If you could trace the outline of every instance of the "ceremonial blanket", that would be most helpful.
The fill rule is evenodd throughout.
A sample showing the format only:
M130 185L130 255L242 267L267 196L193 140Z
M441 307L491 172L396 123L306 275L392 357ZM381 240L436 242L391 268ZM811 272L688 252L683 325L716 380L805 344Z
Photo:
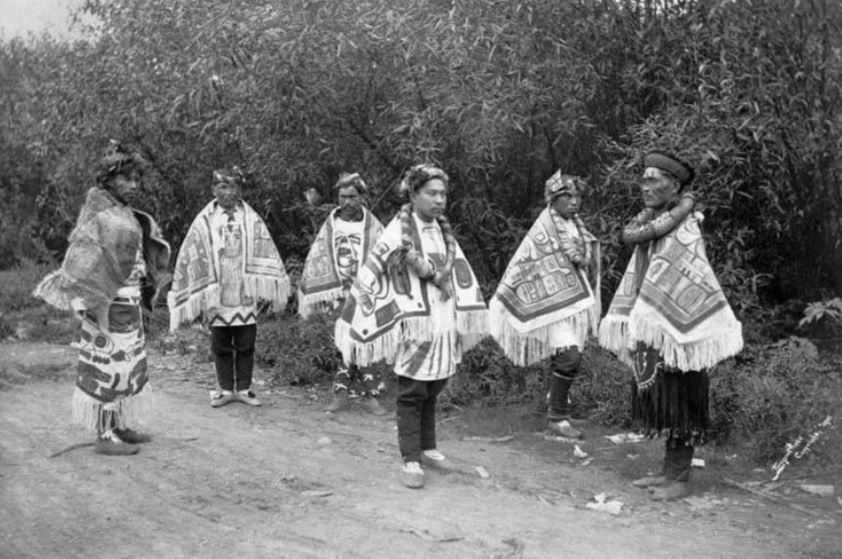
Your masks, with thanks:
M299 315L303 318L307 318L323 304L328 303L344 298L348 290L340 273L334 238L334 221L340 208L335 208L329 215L322 226L307 256L298 288ZM360 242L359 264L362 263L382 231L382 224L371 212L363 208L364 234Z
M135 266L138 248L142 246L146 269L146 286L159 287L169 279L167 272L170 250L168 243L164 241L154 220L147 214L119 203L106 191L100 188L91 188L88 193L76 225L69 238L69 244L61 268L45 277L32 294L59 309L77 311L103 308L111 304L119 288L123 286Z
M408 271L401 257L406 248L402 246L400 213L387 226L369 253L350 290L335 328L335 341L346 362L365 366L384 359L389 363L393 363L402 344L432 342L443 337L457 337L465 352L488 333L487 309L477 280L459 245L455 244L455 258L450 278L453 289L453 311L448 320L431 320L431 296L439 297L442 291ZM421 246L415 219L410 219L412 245L417 248ZM438 269L443 266L445 255L428 255L433 258Z
M190 322L200 315L220 306L220 261L221 241L213 232L211 221L215 201L211 201L195 218L180 249L174 270L172 287L168 295L168 302L170 313L170 329L175 330L182 324ZM248 204L242 202L245 226L244 253L241 269L245 294L253 299L271 302L275 311L279 311L285 306L290 290L289 279L278 251L264 222Z
M81 334L80 341L74 344L79 350L77 376L72 407L73 419L89 428L102 430L112 427L99 424L103 417L100 411L104 409L119 412L114 414L118 428L125 428L126 424L133 424L148 412L150 391L145 389L148 381L144 334L141 320L140 291L138 287L124 287L119 290L107 313L108 321L107 327L91 312L82 313Z
M596 335L601 310L599 300L599 243L587 230L578 232L592 248L589 275L596 285L592 288L585 273L572 263L560 248L558 225L576 228L571 220L554 221L549 206L540 214L513 256L489 305L489 322L491 334L513 362L520 366L530 365L550 356L559 348L574 346L582 348L589 332Z
M599 341L602 346L618 354L623 361L633 367L630 351L637 349L639 343L659 351L666 365L682 371L702 371L739 352L743 345L741 325L732 312L706 256L700 225L703 215L696 211L664 237L637 247L629 263L609 309L600 326Z

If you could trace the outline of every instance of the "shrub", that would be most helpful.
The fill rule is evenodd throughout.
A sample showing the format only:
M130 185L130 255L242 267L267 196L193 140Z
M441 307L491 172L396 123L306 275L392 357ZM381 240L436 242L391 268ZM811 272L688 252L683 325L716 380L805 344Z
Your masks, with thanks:
M335 316L315 315L305 320L287 312L275 315L260 323L257 333L256 355L261 366L271 369L269 380L270 384L312 385L332 382L333 375L342 365L341 357L333 342ZM383 362L370 367L376 378L387 381L391 376L391 369Z
M477 346L465 354L457 374L450 383L448 393L451 403L458 405L503 405L539 402L546 397L549 368L547 361L528 367L516 367L504 354L501 348L490 338L486 338ZM606 351L592 344L584 350L579 375L573 385L571 398L579 411L602 423L619 424L628 422L630 409L629 398L629 370Z
M480 403L488 406L519 403L538 397L544 385L539 367L520 368L513 365L506 357L494 340L488 337L465 354L455 376L451 379L446 395L450 402L456 405L468 405Z
M55 267L44 264L38 264L31 260L25 259L9 270L0 270L0 308L5 312L13 312L40 306L43 302L35 298L30 294L44 276Z
M766 461L781 457L787 443L793 442L800 436L809 436L812 429L830 414L838 422L839 401L842 396L842 377L840 373L840 360L838 356L820 356L815 346L806 339L791 337L770 345L751 344L735 359L731 359L719 366L712 378L712 398L713 432L718 440L738 444L756 461Z

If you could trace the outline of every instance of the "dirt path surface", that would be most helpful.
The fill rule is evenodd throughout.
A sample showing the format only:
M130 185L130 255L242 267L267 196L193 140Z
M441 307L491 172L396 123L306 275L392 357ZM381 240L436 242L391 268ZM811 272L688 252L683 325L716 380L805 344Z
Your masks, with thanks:
M144 428L156 438L133 457L94 456L90 447L77 448L51 459L47 456L77 443L91 442L91 436L69 423L72 369L66 369L56 380L17 384L0 392L0 558L342 557L347 558L414 557L495 558L637 558L712 557L750 558L842 557L838 509L807 514L739 492L706 493L678 503L654 504L598 452L608 441L586 439L579 447L593 458L590 462L574 457L571 443L544 440L531 431L517 431L497 442L482 435L483 412L442 417L438 447L454 461L454 471L429 471L425 490L410 490L401 486L394 417L369 416L360 407L330 419L322 410L326 403L305 390L257 391L265 406L256 409L237 403L216 410L209 406L206 386L210 364L195 363L191 357L151 355L151 374L157 395L155 412ZM48 359L52 367L72 364L73 352L57 346L0 345L0 358L26 363L31 368ZM587 509L585 504L601 491L624 504L618 515ZM475 466L482 466L490 477L480 477Z

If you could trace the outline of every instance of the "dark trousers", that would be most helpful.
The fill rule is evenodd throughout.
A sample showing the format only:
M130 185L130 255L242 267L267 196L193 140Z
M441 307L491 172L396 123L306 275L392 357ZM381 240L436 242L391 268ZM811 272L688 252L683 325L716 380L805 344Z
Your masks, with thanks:
M568 400L569 391L578 372L581 356L577 346L572 346L560 351L551 357L550 361L551 371L547 420L555 422L568 418L571 412Z
M694 448L690 439L682 437L674 436L666 439L665 443L664 474L667 480L685 482L689 480L694 452Z
M221 389L231 391L235 390L235 377L236 379L236 389L240 391L249 389L251 386L254 360L254 353L256 337L256 324L251 325L235 326L211 327L211 350L214 358L218 382Z
M447 379L428 381L421 381L398 375L397 398L397 416L399 449L404 462L420 461L421 451L436 449L436 440L435 409L437 397L447 384Z

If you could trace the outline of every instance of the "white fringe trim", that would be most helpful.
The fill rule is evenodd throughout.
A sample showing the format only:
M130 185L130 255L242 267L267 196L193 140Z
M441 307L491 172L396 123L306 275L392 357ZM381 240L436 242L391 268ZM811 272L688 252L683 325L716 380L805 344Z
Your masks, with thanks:
M220 297L220 290L218 284L214 284L192 295L183 303L175 307L172 302L172 297L169 298L170 330L174 332L183 324L190 323L202 314L206 313L208 309L219 305Z
M394 362L399 342L398 330L400 325L394 326L390 331L367 342L354 341L351 336L351 327L345 320L336 320L334 335L335 344L342 354L344 363L348 365L353 363L362 366L368 366L383 360L390 364Z
M656 324L650 319L634 319L629 326L629 340L628 349L640 342L659 350L667 366L683 371L698 371L711 368L721 361L740 352L743 347L743 341L741 325L738 321L729 321L724 324L717 324L714 316L714 327L708 327L711 333L698 342L680 344L666 330L663 326Z
M272 311L278 312L284 309L290 294L290 283L288 277L269 277L249 274L243 278L246 294L257 300L272 301Z
M136 425L151 414L154 403L154 396L151 386L147 383L141 392L135 395L120 399L114 402L104 404L90 396L77 387L74 391L71 416L74 422L94 431L98 429L102 410L116 411L117 421L117 427L122 429Z
M334 332L335 345L340 351L346 364L354 363L360 366L367 366L382 360L390 364L394 362L400 344L406 341L422 341L431 340L448 332L433 326L428 316L402 318L392 329L368 342L360 342L352 340L350 324L343 320L337 320ZM466 351L479 343L488 333L488 321L487 310L482 310L459 312L454 327L456 333L460 334L463 351Z
M325 305L330 306L335 302L345 297L346 294L341 286L329 290L307 295L305 295L299 290L297 291L298 303L298 312L302 319L306 319L320 311Z
M616 354L618 354L627 349L628 345L629 326L628 317L616 315L607 315L600 323L598 331L598 338L600 346Z
M576 346L583 349L589 331L594 330L594 322L593 313L589 310L583 311L558 321L536 328L525 333L520 332L511 326L507 319L508 313L500 306L495 306L493 314L488 318L491 325L491 334L509 358L515 365L523 367L537 363L553 355L559 347ZM568 329L573 335L559 337L558 328Z
M490 323L489 312L485 309L480 310L457 312L457 328L460 336L463 352L467 352L478 344L486 337L490 334Z
M170 316L170 331L176 331L181 325L190 323L213 307L219 306L220 298L220 289L219 284L213 284L189 297L185 302L177 306L173 306L173 297L168 297ZM285 308L290 292L289 278L269 278L262 276L247 275L243 279L245 286L245 293L256 300L271 301L273 305L272 310L277 313Z

